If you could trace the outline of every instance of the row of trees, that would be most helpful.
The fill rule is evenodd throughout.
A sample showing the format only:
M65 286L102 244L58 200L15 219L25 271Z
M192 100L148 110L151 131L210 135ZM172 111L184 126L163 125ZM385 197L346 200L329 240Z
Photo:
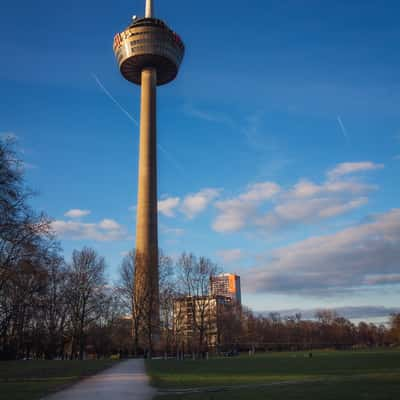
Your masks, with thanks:
M67 264L62 258L59 246L51 230L51 222L44 214L36 213L29 205L29 200L33 194L26 186L23 177L23 164L17 157L13 140L9 138L0 141L0 358L20 358L35 355L48 358L78 354L83 357L85 346L85 339L92 322L96 321L97 328L114 317L114 300L106 285L104 275L105 261L90 249L84 249L73 253L71 262Z
M10 139L0 142L0 353L9 356L16 356L24 341L29 318L38 301L38 293L44 292L44 283L47 271L52 269L59 262L57 245L50 233L50 222L44 215L37 214L28 206L27 199L33 194L25 188L22 175L22 167L13 150L13 144Z
M256 316L248 309L244 314L243 321L244 330L240 342L256 348L275 350L285 349L290 350L320 348L329 348L346 349L358 347L374 347L396 345L400 345L400 320L399 315L392 315L390 327L363 322L356 325L347 319L340 316L333 310L321 310L316 313L313 320L302 320L301 314L283 318L277 313L271 314L267 317L263 316Z
M104 258L88 247L74 251L70 262L65 262L61 254L60 248L51 230L50 220L44 215L35 212L28 204L32 193L24 184L22 166L13 149L13 142L0 140L0 359L37 358L82 358L88 354L100 357L115 353L139 355L149 349L149 332L159 332L158 351L172 353L210 350L208 308L206 296L210 293L210 277L218 272L217 266L209 259L184 253L175 261L161 252L159 257L160 275L160 326L146 326L147 317L144 310L148 309L135 298L135 251L130 252L123 260L117 281L112 283L106 280ZM380 346L400 343L400 315L393 316L390 328L363 323L356 325L330 311L320 311L313 321L302 320L301 314L285 319L274 313L266 317L255 314L247 308L229 307L218 318L218 329L217 350L242 349L273 349L336 346ZM186 296L204 300L193 304L193 328L190 333L179 330L173 320L182 317L173 313L176 299Z

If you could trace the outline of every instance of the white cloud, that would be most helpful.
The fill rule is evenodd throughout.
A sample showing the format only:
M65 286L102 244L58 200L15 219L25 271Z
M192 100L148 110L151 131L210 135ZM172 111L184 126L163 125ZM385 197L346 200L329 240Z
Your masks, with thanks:
M263 182L250 185L247 191L241 194L236 198L217 202L215 205L220 212L213 224L214 230L218 232L232 232L237 231L245 227L256 214L258 206L263 202L271 199L279 193L281 189L276 183L270 182Z
M330 205L324 209L320 210L319 209L318 215L321 217L331 217L343 214L360 207L368 203L368 198L364 197L362 197L357 199L346 202L348 203L336 204Z
M281 206L277 207L278 213L288 218L286 219L302 220L308 218L312 218L313 214L317 217L323 217L336 216L342 214L347 211L360 206L367 202L367 198L362 198L347 202L348 203L343 203L339 200L326 198L313 199L306 204L296 204L294 208L292 203L286 206L288 207ZM289 213L289 215L285 215L285 212Z
M264 182L262 183L257 183L250 186L248 191L240 196L240 199L244 201L259 202L270 199L280 192L280 186L275 183L271 182Z
M304 198L311 197L321 192L321 186L314 184L314 183L307 180L301 180L300 182L295 185L293 189L291 195L292 193L293 197L300 198Z
M277 183L271 182L258 183L249 187L247 191L232 199L218 201L215 205L219 212L213 223L213 229L218 232L235 232L242 229L255 226L267 231L279 229L298 224L308 224L347 213L366 204L368 200L367 193L378 189L377 185L368 184L355 180L343 180L343 176L353 171L354 173L384 167L380 165L367 162L363 163L346 163L340 164L328 173L329 179L319 184L303 178L291 188L284 190ZM333 175L337 178L332 180Z
M301 292L311 294L321 294L330 290L350 289L357 286L399 282L400 270L400 209L395 209L384 214L376 216L369 222L349 228L334 234L310 238L282 248L276 249L262 259L261 264L257 266L244 277L245 290L256 292Z
M180 198L178 197L171 197L158 201L158 211L164 215L168 217L174 217L176 208L179 206L180 202Z
M219 195L221 191L220 189L210 188L205 188L196 193L189 194L182 199L179 197L167 197L158 201L158 212L164 215L164 216L172 218L176 216L177 211L183 213L187 218L192 219L207 208ZM129 210L135 210L137 206L131 206Z
M230 249L228 250L222 250L217 252L218 257L219 257L226 263L234 262L240 260L243 256L242 250L240 249Z
M76 209L71 209L64 214L64 216L71 218L80 218L88 215L92 212L90 210Z
M334 168L327 173L328 177L332 180L343 176L360 172L375 170L384 168L384 164L378 164L371 162L368 161L364 162L347 162L339 164Z
M120 229L121 227L117 222L111 219L104 219L99 223L99 227L104 230L115 231Z
M182 236L184 233L184 229L180 228L173 228L165 226L161 226L160 228L163 234L170 235L178 236Z
M366 197L362 197L347 201L341 198L329 197L322 198L316 198L297 200L291 200L276 206L273 210L257 220L256 224L264 229L271 230L282 228L291 225L303 223L304 224L314 223L322 219L341 215L364 205L369 201Z
M244 202L238 199L231 199L233 200L221 201L216 203L216 207L219 209L220 213L216 218L213 224L213 229L218 232L233 232L238 231L245 227L246 223L256 214L257 205L252 203Z
M206 188L194 194L191 194L185 197L182 204L181 211L185 214L187 218L191 219L206 209L211 202L218 197L220 193L220 189Z
M377 189L377 186L353 181L328 181L320 185L314 183L306 179L302 179L297 183L289 193L288 197L301 199L302 198L307 198L315 196L338 194L345 193L356 194L360 194L368 191Z
M56 234L67 239L78 240L83 240L83 239L99 241L114 241L123 239L127 237L125 229L112 219L105 219L97 223L84 223L76 221L70 221L56 220L52 222L52 228Z

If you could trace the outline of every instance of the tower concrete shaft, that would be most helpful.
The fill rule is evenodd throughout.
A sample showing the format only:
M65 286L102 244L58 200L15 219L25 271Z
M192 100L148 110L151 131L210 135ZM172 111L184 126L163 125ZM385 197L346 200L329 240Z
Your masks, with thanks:
M124 78L133 83L141 86L141 102L138 188L136 234L135 295L136 307L140 321L139 326L140 340L151 352L153 344L157 341L159 330L159 298L158 275L157 188L156 102L156 87L173 81L176 77L183 58L185 49L182 41L178 34L169 28L165 22L154 17L154 1L146 0L145 18L134 17L129 26L123 31L114 35L113 49L120 71Z
M137 305L141 308L144 318L143 325L149 336L157 334L159 318L158 258L157 203L157 162L156 117L156 92L157 72L155 68L146 68L141 71L141 105L138 186L136 234L136 249L135 294Z

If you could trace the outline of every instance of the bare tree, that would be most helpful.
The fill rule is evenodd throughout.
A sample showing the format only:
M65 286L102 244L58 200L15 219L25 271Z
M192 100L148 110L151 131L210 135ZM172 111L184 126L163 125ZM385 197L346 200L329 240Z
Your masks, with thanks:
M121 330L121 326L125 320L121 311L121 304L118 298L118 288L110 288L105 293L101 308L101 312L100 317L90 323L87 329L87 345L91 350L98 357L106 356L116 352L120 354L126 352L125 347L129 334L125 329L125 334L123 338L118 338L118 341L114 340L117 332Z
M188 303L191 307L192 323L196 333L197 339L197 350L202 352L205 342L207 330L210 320L210 301L209 297L210 289L210 278L217 273L217 265L210 260L204 257L197 258L192 254L183 253L179 259L177 264L179 271L179 280L182 293L193 300Z
M65 332L67 324L68 314L68 304L66 300L68 297L68 288L67 284L68 280L68 273L63 259L56 254L48 260L46 286L42 301L41 314L41 319L44 325L45 341L45 357L52 360L56 355L64 357Z
M390 330L391 342L393 343L400 344L400 313L395 313L391 315L390 320Z
M83 360L85 345L85 330L90 323L98 318L102 315L103 307L107 299L105 292L105 279L104 277L105 263L104 259L97 254L95 250L85 247L80 251L74 250L71 263L68 267L68 282L67 299L69 307L70 317L70 321L72 329L72 334L71 357L75 357L77 346L79 350L79 358Z
M47 261L52 258L55 251L55 242L50 229L50 221L42 214L36 214L28 204L28 200L32 194L24 185L22 164L16 154L12 140L0 141L0 356L8 358L20 357L24 350L26 341L32 339L32 331L38 325L35 320L45 288L47 272Z
M133 351L135 356L137 355L139 346L139 332L140 320L142 316L142 309L136 298L135 283L135 273L136 251L132 250L123 259L120 269L120 278L118 284L118 293L124 310L131 320L131 335L133 343Z
M160 343L160 326L159 303L159 272L158 268L149 270L145 267L146 263L153 265L154 257L158 264L158 249L153 249L147 254L140 253L136 250L135 259L135 298L136 306L140 315L138 328L140 340L145 351L146 357L151 358L156 344Z
M160 309L161 343L165 352L169 352L172 348L174 336L173 331L173 322L174 300L178 295L178 291L175 270L172 258L168 256L159 248L159 287Z
M120 275L118 283L118 294L121 301L124 312L128 315L131 321L131 335L133 343L133 353L137 355L139 347L150 348L149 344L153 341L152 334L160 330L160 326L153 326L154 322L160 319L146 314L152 312L161 313L162 332L168 343L170 339L169 334L169 328L171 324L173 300L172 301L175 291L175 283L173 275L173 263L171 258L165 255L161 249L159 251L159 283L160 311L150 308L150 304L147 299L150 295L141 299L137 298L135 287L136 283L135 267L138 257L135 250L130 251L123 259L120 269Z

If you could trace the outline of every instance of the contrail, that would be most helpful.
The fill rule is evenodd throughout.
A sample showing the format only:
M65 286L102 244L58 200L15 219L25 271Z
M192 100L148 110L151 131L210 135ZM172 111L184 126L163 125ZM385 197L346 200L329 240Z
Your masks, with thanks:
M157 144L158 149L161 150L161 151L172 164L181 172L185 172L184 168L164 147L159 144Z
M343 135L348 142L349 139L349 135L348 137L347 131L344 125L340 116L337 116L337 120L343 134Z
M96 74L92 73L92 76L98 85L101 89L113 102L137 127L139 127L139 123L112 95L105 87L96 75ZM163 153L166 157L180 172L184 172L185 171L183 167L164 147L159 144L157 144L158 149Z
M117 106L130 120L134 122L138 128L139 124L137 120L118 102L104 86L97 76L93 73L92 72L92 76L98 85L101 89Z

